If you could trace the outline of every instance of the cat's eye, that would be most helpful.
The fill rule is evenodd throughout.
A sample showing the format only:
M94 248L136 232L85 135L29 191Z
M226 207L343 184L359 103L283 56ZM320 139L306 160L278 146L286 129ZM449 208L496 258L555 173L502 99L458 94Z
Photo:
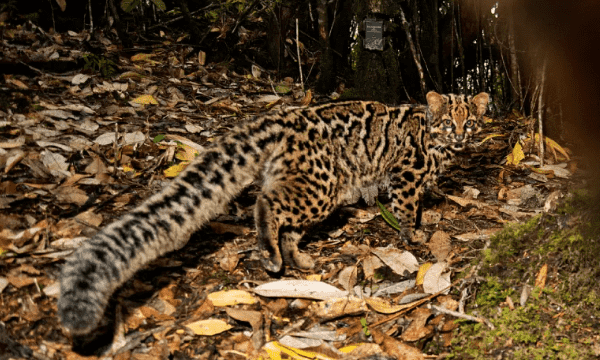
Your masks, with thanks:
M468 120L465 125L467 127L471 127L473 126L473 122L472 120Z
M452 121L450 119L446 119L444 122L445 125L448 126L452 125Z

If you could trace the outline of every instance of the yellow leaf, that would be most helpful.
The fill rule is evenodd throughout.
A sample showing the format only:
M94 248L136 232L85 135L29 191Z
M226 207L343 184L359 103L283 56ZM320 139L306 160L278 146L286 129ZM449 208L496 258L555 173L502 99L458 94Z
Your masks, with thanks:
M424 277L426 273L432 265L432 263L428 263L430 262L426 263L425 263L420 266L417 274L416 279L415 285L422 285L424 281Z
M231 290L227 291L220 291L208 294L207 298L212 302L214 306L231 306L239 304L253 304L257 302L257 299L251 294L245 291L241 290Z
M488 140L495 137L501 137L506 135L504 134L491 134L487 136L481 141L480 145L481 144L482 144L486 142Z
M145 76L133 71L129 71L125 72L119 76L119 79L123 80L124 79L131 79L140 80Z
M517 109L513 109L513 113L517 119L523 119L524 117Z
M547 277L548 269L548 265L544 264L541 268L536 277L535 284L535 286L541 288L539 289L544 289L545 287Z
M312 99L312 93L310 89L306 91L305 95L302 100L301 103L302 106L307 106L311 103Z
M321 353L307 351L291 347L285 346L281 344L276 341L272 341L264 345L262 349L268 353L269 359L276 360L282 359L305 360L313 359L328 360L333 360L334 358L328 356Z
M530 170L536 173L553 176L554 175L554 171L550 169L546 170L545 170L538 168L533 167L529 167Z
M379 298L367 298L365 301L372 309L379 313L386 314L392 314L405 309L412 306L412 304L392 305L387 301L383 299Z
M184 144L180 144L179 147L179 152L174 156L178 159L184 161L191 161L199 154L198 150L195 149L189 146Z
M492 123L493 121L493 119L489 117L485 116L483 116L483 122L486 123Z
M517 142L514 147L512 153L507 156L507 164L512 165L518 165L525 157L521 144Z
M565 160L570 160L570 156L569 156L567 151L555 141L552 139L546 136L544 136L544 140L546 147L552 148L553 149L558 152L562 155L564 156ZM536 133L534 137L536 143L539 143L539 133ZM529 135L527 140L531 141L531 138Z
M149 61L154 55L155 54L151 54L139 53L141 54L137 54L131 57L131 61L135 62L136 61Z
M228 330L232 328L232 326L222 320L216 319L208 319L194 322L185 326L195 334L198 335L210 336L221 333Z
M151 95L148 94L137 97L131 101L134 103L145 105L151 104L156 105L158 105L158 101Z
M313 275L308 275L306 276L306 280L313 281L321 281L322 277L322 275L316 274L311 274Z
M175 177L182 171L186 168L189 163L190 162L182 162L182 163L175 165L172 166L168 168L163 172L166 177Z
M128 165L123 165L123 172L127 173L130 177L132 173L134 178L140 175L142 173L135 170L135 169Z
M345 354L347 354L351 352L355 349L361 345L363 344L361 343L358 343L354 344L348 345L344 347L339 349L339 351Z

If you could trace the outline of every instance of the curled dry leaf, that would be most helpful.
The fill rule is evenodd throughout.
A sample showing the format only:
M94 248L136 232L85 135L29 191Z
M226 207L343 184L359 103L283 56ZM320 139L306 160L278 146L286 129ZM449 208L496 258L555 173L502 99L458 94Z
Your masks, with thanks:
M389 355L395 359L402 360L424 360L425 358L421 351L416 348L406 344L376 329L371 331L373 336L374 341L382 347L384 352Z
M309 307L312 311L314 315L322 321L333 319L343 316L362 314L368 310L365 300L360 299L354 296L346 296L348 297L332 298L325 301L314 303Z
M347 358L356 359L366 359L371 357L376 358L380 357L383 352L382 348L378 344L374 343L361 343L359 344L354 344L346 346L340 349L340 353L341 352L349 357Z
M414 255L407 251L403 251L398 249L392 248L376 248L371 250L373 254L377 256L388 266L397 274L402 275L406 274L404 272L412 273L418 270L418 262Z
M379 298L372 297L365 300L370 307L377 312L384 314L392 314L413 306L411 304L393 305L389 301Z
M397 294L401 293L415 286L417 281L413 280L407 280L395 284L385 288L379 290L373 294L373 297L377 297L381 296Z
M426 325L428 318L432 315L431 310L424 308L417 308L407 317L412 321L410 324L402 334L401 337L404 341L409 341L411 342L420 340L428 337L434 332L431 326Z
M86 203L89 197L86 192L76 187L70 186L63 186L65 187L60 187L52 191L53 194L59 202L64 203L73 203L79 206L81 206Z
M446 260L448 256L452 249L450 235L443 231L436 231L431 237L427 245L431 252L435 257L438 262Z
M257 299L251 294L245 291L241 290L231 290L227 291L220 291L208 294L207 299L211 301L214 306L231 306L239 304L253 304L257 302Z
M356 283L357 279L357 267L355 266L349 266L340 271L340 272L338 276L338 281L341 286L348 291L349 291L353 288Z
M289 348L302 349L310 348L314 348L320 346L324 341L317 339L299 338L287 335L278 340L280 344Z
M427 272L433 264L429 262L422 264L419 268L419 270L416 276L415 284L418 285L422 285L424 281L424 277Z
M20 162L25 156L25 152L21 150L17 149L15 149L8 153L8 155L6 159L6 164L4 170L4 174L8 174L12 168Z
M385 265L383 263L377 256L371 255L362 261L363 271L366 279L373 279L374 276L376 271L383 266Z
M309 298L307 299L323 300L348 296L348 291L343 291L331 285L318 281L296 280L281 280L263 284L255 288L254 292L260 296L271 297Z
M433 294L448 288L445 292L443 293L448 293L450 289L448 287L451 285L450 278L450 272L443 273L447 268L447 264L444 262L439 262L432 265L429 269L425 274L423 281L423 288L426 293Z

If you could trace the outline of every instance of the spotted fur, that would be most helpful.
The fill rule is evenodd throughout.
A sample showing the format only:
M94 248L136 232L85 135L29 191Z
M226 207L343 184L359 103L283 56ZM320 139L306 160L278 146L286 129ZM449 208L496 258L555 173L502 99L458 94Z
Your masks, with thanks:
M354 101L335 103L268 114L235 129L203 150L196 158L169 186L117 221L109 225L76 250L63 267L60 277L61 294L58 304L58 312L63 326L75 335L84 335L95 329L113 292L148 262L168 252L182 247L193 233L215 216L224 212L229 202L253 181L262 187L254 208L258 242L264 267L271 272L279 272L284 264L304 269L313 268L314 262L310 256L299 251L297 243L310 225L323 220L338 206L355 200L361 189L371 189L381 183L388 185L394 213L408 229L414 229L418 203L425 183L434 180L455 152L468 144L476 130L488 103L488 94L482 93L472 98L430 92L427 96L428 106L410 106L389 107L376 102Z

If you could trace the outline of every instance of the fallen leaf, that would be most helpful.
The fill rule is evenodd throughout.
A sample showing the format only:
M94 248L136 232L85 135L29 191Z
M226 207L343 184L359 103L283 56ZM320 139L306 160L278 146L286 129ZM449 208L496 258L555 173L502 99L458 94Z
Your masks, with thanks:
M424 277L427 272L429 269L433 264L429 262L427 263L425 263L420 266L418 272L416 276L415 285L422 285L424 281Z
M374 341L382 347L385 354L387 354L393 358L399 360L424 360L425 358L421 351L416 348L406 344L376 329L372 330L372 334Z
M433 334L433 330L431 326L426 325L428 318L432 315L431 310L424 308L417 308L406 317L410 320L412 320L410 324L401 335L402 340L411 342L416 341L427 338Z
M254 292L260 296L271 297L309 298L307 299L323 300L348 296L348 292L340 290L334 286L318 281L296 280L281 280L263 284L255 288L254 287Z
M356 283L357 279L357 267L355 266L349 266L340 271L340 272L338 276L338 281L341 286L348 291L349 291L353 288Z
M427 245L431 252L435 257L438 262L446 260L448 256L452 249L450 235L443 231L436 231L431 237Z
M404 275L405 272L412 273L418 270L418 262L414 255L407 251L403 251L395 248L376 248L371 250L373 254L377 256L388 266L397 274Z
M540 269L540 270L536 276L535 282L535 286L541 289L544 289L546 284L548 269L548 264L544 264Z
M257 302L257 299L251 294L245 291L241 290L229 290L227 291L220 291L211 293L207 295L207 299L211 301L214 306L231 306L239 304L253 304Z
M195 334L198 335L210 336L218 334L226 331L234 327L222 320L216 319L207 319L198 321L185 325L189 329Z
M443 273L447 268L447 264L444 262L439 262L432 265L425 274L423 281L423 288L425 292L429 294L433 294L446 289L444 293L448 293L450 289L448 288L451 284L450 279L450 272Z
M314 303L309 307L315 316L322 321L324 321L344 316L362 314L368 310L365 300L359 298L354 296L346 296L348 297L333 298L323 301Z
M373 297L365 299L365 300L368 305L377 312L384 314L392 314L408 308L412 306L412 304L408 304L394 305L388 301L380 298Z

